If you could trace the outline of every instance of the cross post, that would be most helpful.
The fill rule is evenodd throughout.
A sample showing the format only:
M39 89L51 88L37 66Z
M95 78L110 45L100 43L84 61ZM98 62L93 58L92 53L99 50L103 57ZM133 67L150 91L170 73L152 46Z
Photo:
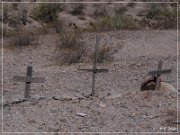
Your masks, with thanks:
M171 69L163 70L162 69L162 60L160 61L159 62L157 71L152 71L148 72L149 75L156 76L157 77L156 82L155 90L159 90L160 86L160 78L162 74L169 74L173 71Z
M28 66L27 69L27 76L26 77L18 76L13 76L13 80L17 82L25 82L25 86L24 97L25 99L29 99L30 97L30 93L31 83L44 83L45 79L43 78L38 78L32 77L32 73L33 67L32 66Z
M95 74L97 73L104 72L108 72L108 69L98 69L96 68L97 62L98 52L99 40L99 36L96 36L96 42L94 54L94 65L92 69L77 69L80 70L90 72L92 72L92 94L91 92L90 96L94 96L95 94Z

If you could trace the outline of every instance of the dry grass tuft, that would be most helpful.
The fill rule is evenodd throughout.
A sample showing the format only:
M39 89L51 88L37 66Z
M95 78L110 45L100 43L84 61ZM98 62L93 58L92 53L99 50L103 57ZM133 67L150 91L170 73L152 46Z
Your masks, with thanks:
M37 39L33 32L29 30L20 30L16 32L14 32L14 37L12 37L13 41L12 44L13 42L13 46L19 47L33 45L36 43Z
M107 62L108 61L112 61L113 59L112 53L112 49L110 47L104 46L102 48L101 46L98 50L97 61L99 63ZM95 60L94 59L94 51L91 55L91 59Z
M62 33L61 38L61 44L58 45L57 48L59 51L62 51L62 56L58 56L62 58L63 63L68 64L76 63L80 62L82 56L83 56L85 49L83 44L80 40L80 35L81 33L77 31L66 31Z
M116 15L120 15L124 14L127 10L127 7L125 6L121 6L123 7L116 8L115 11Z
M177 9L175 8L170 9L166 7L161 7L153 4L150 9L146 15L145 19L146 18L149 26L152 28L157 29L157 28L160 29L172 29L177 27ZM142 20L144 21L146 19ZM150 24L151 22L151 25L149 25Z
M105 17L101 17L96 20L96 22L91 25L92 29L90 30L94 31L92 30L97 31L110 31L114 30L127 29L135 29L136 27L136 23L132 17L130 16L121 15L123 16L118 15L120 16L115 16L111 17L107 16Z
M103 17L109 16L108 13L108 12L105 6L99 6L94 10L93 15L94 18Z
M40 3L32 12L31 14L33 15L31 16L33 19L41 21L46 23L50 22L54 22L52 21L56 20L57 16L57 12L59 11L63 11L64 7L62 4L52 3Z

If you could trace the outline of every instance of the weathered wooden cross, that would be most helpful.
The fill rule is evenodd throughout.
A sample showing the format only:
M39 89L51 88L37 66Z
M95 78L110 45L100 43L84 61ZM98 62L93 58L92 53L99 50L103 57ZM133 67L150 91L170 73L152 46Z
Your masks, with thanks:
M94 89L95 85L95 74L97 73L104 72L108 72L108 69L97 69L96 67L97 63L98 51L99 40L99 36L96 36L96 42L94 56L94 64L93 69L77 69L80 70L94 73L92 75L92 94L91 92L90 96L94 96L95 94L95 87Z
M43 78L38 78L32 77L32 68L33 70L32 66L28 66L27 69L27 76L26 77L20 76L14 76L13 79L14 81L19 82L25 82L25 88L24 97L25 99L29 99L30 95L30 91L31 83L44 83L45 79Z
M156 82L156 84L155 89L158 90L159 90L160 86L160 78L162 74L169 74L173 71L171 69L163 70L162 69L162 61L159 61L158 68L158 70L156 71L152 71L148 72L149 75L156 76L157 77Z

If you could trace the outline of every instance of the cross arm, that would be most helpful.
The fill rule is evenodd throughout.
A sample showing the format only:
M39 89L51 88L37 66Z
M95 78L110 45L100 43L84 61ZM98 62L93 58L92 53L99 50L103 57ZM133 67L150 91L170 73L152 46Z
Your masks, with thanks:
M80 70L90 72L94 72L98 73L103 72L108 72L108 69L77 69Z
M37 83L44 83L45 81L45 79L43 78L38 77L36 78L28 76L26 77L18 76L14 76L13 79L14 81L19 82L24 82Z
M166 70L158 71L153 71L147 73L150 75L155 75L168 74L172 73L172 70L170 69Z

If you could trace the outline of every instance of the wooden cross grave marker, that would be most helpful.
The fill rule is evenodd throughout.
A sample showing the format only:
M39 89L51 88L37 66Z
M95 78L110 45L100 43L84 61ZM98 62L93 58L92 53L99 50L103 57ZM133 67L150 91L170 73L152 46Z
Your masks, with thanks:
M94 56L94 64L93 69L77 69L80 70L94 73L92 75L92 94L91 92L90 96L94 96L95 94L95 74L97 73L104 72L108 72L108 69L98 69L96 68L97 62L98 50L99 42L99 38L100 37L96 36L96 42Z
M30 91L31 83L44 83L45 79L43 78L38 78L32 77L32 71L33 67L32 66L28 66L27 69L27 76L26 77L20 76L14 76L13 79L14 81L19 82L25 82L25 88L24 97L25 99L29 99L30 97Z
M156 82L155 90L159 90L160 86L160 78L162 74L169 74L173 71L171 69L163 70L162 69L162 61L159 61L158 68L158 70L156 71L152 71L148 72L149 75L156 76L157 77Z

